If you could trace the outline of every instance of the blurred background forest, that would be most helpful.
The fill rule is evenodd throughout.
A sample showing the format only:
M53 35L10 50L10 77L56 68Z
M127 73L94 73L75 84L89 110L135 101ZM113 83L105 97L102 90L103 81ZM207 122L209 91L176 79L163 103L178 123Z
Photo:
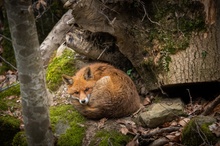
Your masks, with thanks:
M32 2L35 8L35 9L34 13L36 17L36 23L39 40L40 43L42 43L54 26L60 19L67 10L68 9L63 8L63 4L62 1L58 0L51 0L46 2L48 3L44 4L41 4L41 2L39 6L39 2L40 1L36 0ZM11 39L8 23L5 9L2 2L0 9L0 46L0 58L1 56L0 63L0 75L6 75L9 70L13 72L17 72L16 71L14 67L16 67L16 63L12 44Z

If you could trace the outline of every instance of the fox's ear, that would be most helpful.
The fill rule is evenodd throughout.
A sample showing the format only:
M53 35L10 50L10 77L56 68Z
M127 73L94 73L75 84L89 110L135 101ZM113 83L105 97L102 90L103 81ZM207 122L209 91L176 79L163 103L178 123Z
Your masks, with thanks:
M66 75L62 75L62 78L64 82L68 85L72 85L73 84L73 80L72 77Z
M85 80L89 80L89 79L93 78L93 74L92 73L90 67L87 67L84 72L84 78Z

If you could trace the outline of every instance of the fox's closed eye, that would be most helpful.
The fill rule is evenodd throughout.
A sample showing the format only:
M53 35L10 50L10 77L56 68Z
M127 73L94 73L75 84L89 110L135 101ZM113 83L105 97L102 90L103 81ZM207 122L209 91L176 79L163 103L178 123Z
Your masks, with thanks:
M89 91L90 88L86 87L88 88L85 88L85 92Z
M79 94L79 92L77 91L75 91L74 94Z

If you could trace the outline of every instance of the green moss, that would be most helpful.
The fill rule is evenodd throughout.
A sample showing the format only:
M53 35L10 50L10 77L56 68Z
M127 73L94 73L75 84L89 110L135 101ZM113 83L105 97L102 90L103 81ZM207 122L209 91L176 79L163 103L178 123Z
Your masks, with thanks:
M65 134L61 134L58 140L57 145L58 146L77 146L82 145L82 141L85 134L85 129L84 127L80 127L78 124L74 123L72 123L70 128L68 129L67 130Z
M82 144L82 142L84 135L85 131L85 127L80 126L81 123L82 125L85 121L85 118L76 111L75 110L72 105L59 105L61 106L51 107L50 110L50 114L52 129L55 133L56 131L56 125L61 122L67 124L69 124L69 127L64 134L61 134L58 139L57 145L60 146L69 146L69 145L73 146L77 146Z
M63 53L63 55L59 57L56 57L52 60L47 69L46 80L48 88L52 91L53 91L57 90L60 85L61 85L62 81L62 74L64 74L72 76L76 70L74 64L75 64L74 57L74 52L66 49Z
M64 120L73 122L77 123L84 122L85 120L85 118L76 111L75 110L73 106L71 105L58 105L60 106L56 106L50 107L50 114L51 122L52 126L53 126L58 123L59 120Z
M0 100L0 111L4 111L8 109L8 107L6 103L4 101Z
M26 136L24 131L21 131L19 132L15 135L13 139L12 146L28 146Z
M214 123L215 121L216 120L210 117L200 116L199 116L192 119L191 120L183 130L182 133L182 143L185 145L196 146L201 145L204 141L205 139L206 144L210 144L211 145L216 143L218 139L217 138L214 134L210 131L208 126Z
M124 135L116 131L111 130L113 131L111 131L101 130L97 132L95 136L92 140L90 144L90 146L104 146L108 145L121 146L126 145L131 139L131 137L127 135Z
M13 117L9 116L4 116L6 117L1 116L0 119L0 145L10 146L12 143L13 138L18 131L19 133L20 127L19 129L20 125L20 121L17 119Z
M13 95L18 96L20 95L20 85L16 85L12 87L5 90L1 92L0 93L0 99L2 99L9 96Z
M20 93L20 87L21 86L17 85L15 86L14 86L10 88L8 88L8 89L1 92L0 93L0 114L3 110L4 111L8 110L8 108L12 108L11 110L13 113L13 110L17 110L15 109L20 108L21 105L16 102L18 99L19 98L8 99L7 97L11 96L15 96L19 97Z

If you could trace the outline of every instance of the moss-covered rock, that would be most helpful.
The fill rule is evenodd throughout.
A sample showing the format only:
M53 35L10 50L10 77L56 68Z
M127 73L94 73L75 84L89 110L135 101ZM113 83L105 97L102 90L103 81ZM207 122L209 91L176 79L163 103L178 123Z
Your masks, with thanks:
M75 72L76 71L75 67L74 52L70 50L66 49L60 57L55 57L50 63L47 69L46 78L47 85L50 90L52 91L56 91L60 86L62 82L62 74L64 74L72 76Z
M118 132L113 130L109 131L105 130L101 130L99 131L98 131L91 141L90 146L104 146L108 145L117 146L123 146L127 144L132 138L130 136L126 135L124 135Z
M19 133L20 127L19 129L20 125L20 121L17 119L13 117L9 116L1 116L0 119L0 145L4 146L8 146L12 145L12 142L13 138L18 131Z
M12 142L12 146L28 146L26 136L24 131L21 131L17 133L14 137Z
M198 116L191 119L191 120L186 126L183 130L182 133L182 142L184 145L197 146L203 144L201 143L205 143L208 145L214 145L217 141L218 140L216 136L210 131L208 126L212 124L216 121L213 117L205 116Z
M75 110L72 105L59 105L61 106L51 107L50 110L50 115L52 128L55 134L58 138L57 145L60 146L77 146L82 145L82 141L85 133L85 127L81 126L85 121L85 118L76 111Z

